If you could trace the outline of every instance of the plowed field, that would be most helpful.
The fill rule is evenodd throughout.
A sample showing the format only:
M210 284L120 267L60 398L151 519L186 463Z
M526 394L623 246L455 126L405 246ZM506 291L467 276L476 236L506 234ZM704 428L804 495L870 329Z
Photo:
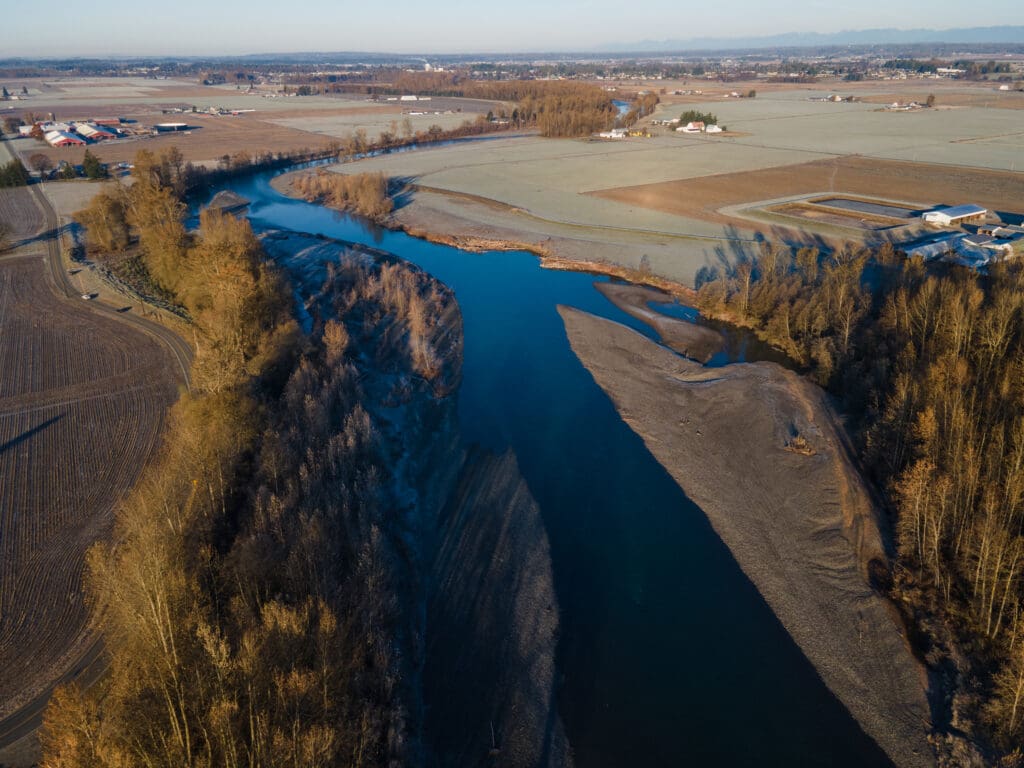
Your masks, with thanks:
M82 583L85 552L91 543L110 534L113 507L122 494L131 487L156 444L165 411L176 396L175 375L180 370L165 345L120 320L91 311L88 304L59 299L47 283L47 271L40 257L0 259L0 718L44 690L73 666L90 640Z

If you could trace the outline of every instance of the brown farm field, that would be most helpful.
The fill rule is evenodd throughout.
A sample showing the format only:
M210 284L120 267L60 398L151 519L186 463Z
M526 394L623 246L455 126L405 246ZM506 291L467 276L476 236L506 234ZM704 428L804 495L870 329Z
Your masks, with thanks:
M999 213L1024 214L1024 174L847 156L745 172L714 175L698 178L600 190L588 194L619 202L692 218L750 227L751 223L720 212L721 208L765 200L825 192L841 193L927 204L976 203Z
M865 95L861 100L866 103L886 105L898 101L903 102L914 101L925 103L929 95L936 95L936 108L951 107L975 107L1024 110L1024 93L1015 91L1001 92L991 85L968 90L946 92L931 90L926 88L908 89L899 92Z
M86 302L59 298L48 281L49 273L41 256L14 256L0 258L0 719L41 694L76 665L92 641L82 586L85 552L94 541L110 534L114 504L133 484L156 444L166 410L177 395L174 357L162 343L115 317L93 311Z
M36 235L42 228L44 224L44 218L41 211L25 188L6 188L0 190L0 222L10 227L8 235L12 244L16 246L18 242Z

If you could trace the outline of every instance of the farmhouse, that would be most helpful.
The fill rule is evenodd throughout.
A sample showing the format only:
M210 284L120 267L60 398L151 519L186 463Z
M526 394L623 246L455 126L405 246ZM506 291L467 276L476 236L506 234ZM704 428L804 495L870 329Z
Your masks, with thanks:
M968 204L927 212L922 215L922 219L927 223L942 226L952 226L982 219L987 213L987 209L974 205Z
M84 146L87 142L80 137L65 131L54 130L46 133L45 138L50 145L55 147L78 146Z
M705 128L705 123L701 121L692 121L676 129L677 132L694 133L704 132Z
M676 128L676 132L693 133L721 133L722 129L718 126L714 124L707 124L702 121L692 121L683 126Z

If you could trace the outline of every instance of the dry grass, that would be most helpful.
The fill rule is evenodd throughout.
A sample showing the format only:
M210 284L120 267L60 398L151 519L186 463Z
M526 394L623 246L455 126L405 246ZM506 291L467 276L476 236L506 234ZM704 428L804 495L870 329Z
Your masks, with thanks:
M87 640L87 613L81 583L86 548L110 531L113 504L132 485L156 442L165 409L175 397L173 360L163 346L116 320L96 315L84 305L59 301L44 280L44 267L35 257L0 262L0 715L9 712L60 677Z
M970 91L962 91L948 92L928 90L929 86L921 86L916 84L915 88L897 92L866 95L862 97L862 102L874 104L890 104L896 101L905 102L914 101L924 104L931 93L936 96L936 107L975 107L1019 110L1024 108L1024 93L1011 91L1003 92L997 90L995 85L975 88Z

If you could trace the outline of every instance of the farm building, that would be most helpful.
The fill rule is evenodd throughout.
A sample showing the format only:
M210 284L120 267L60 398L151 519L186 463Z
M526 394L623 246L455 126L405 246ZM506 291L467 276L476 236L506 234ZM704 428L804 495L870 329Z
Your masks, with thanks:
M704 132L707 133L721 133L723 129L716 125L706 125Z
M619 128L598 133L598 136L602 138L617 139L621 139L626 138L628 134L626 129Z
M905 251L908 257L920 257L926 261L938 258L954 252L960 242L966 235L960 234L946 236L930 242L919 245Z
M154 126L154 129L158 132L175 132L188 130L189 127L187 123L173 122L175 123L159 123Z
M112 132L87 123L77 124L75 129L78 134L92 141L96 141L113 139L117 136Z
M705 123L701 121L692 121L676 129L677 132L696 133L705 131Z
M989 225L982 225L978 227L978 234L990 235L997 238L1012 238L1024 236L1024 226L1016 225L993 224Z
M65 131L54 130L46 133L45 138L50 145L55 147L78 146L84 146L87 142L80 137Z
M917 256L927 261L939 259L975 269L980 269L994 262L1013 257L1020 244L1020 238L995 238L990 235L957 233L941 237L905 250L908 257Z
M968 204L927 212L922 215L922 219L927 223L942 226L951 226L982 219L987 213L987 209L974 205Z

